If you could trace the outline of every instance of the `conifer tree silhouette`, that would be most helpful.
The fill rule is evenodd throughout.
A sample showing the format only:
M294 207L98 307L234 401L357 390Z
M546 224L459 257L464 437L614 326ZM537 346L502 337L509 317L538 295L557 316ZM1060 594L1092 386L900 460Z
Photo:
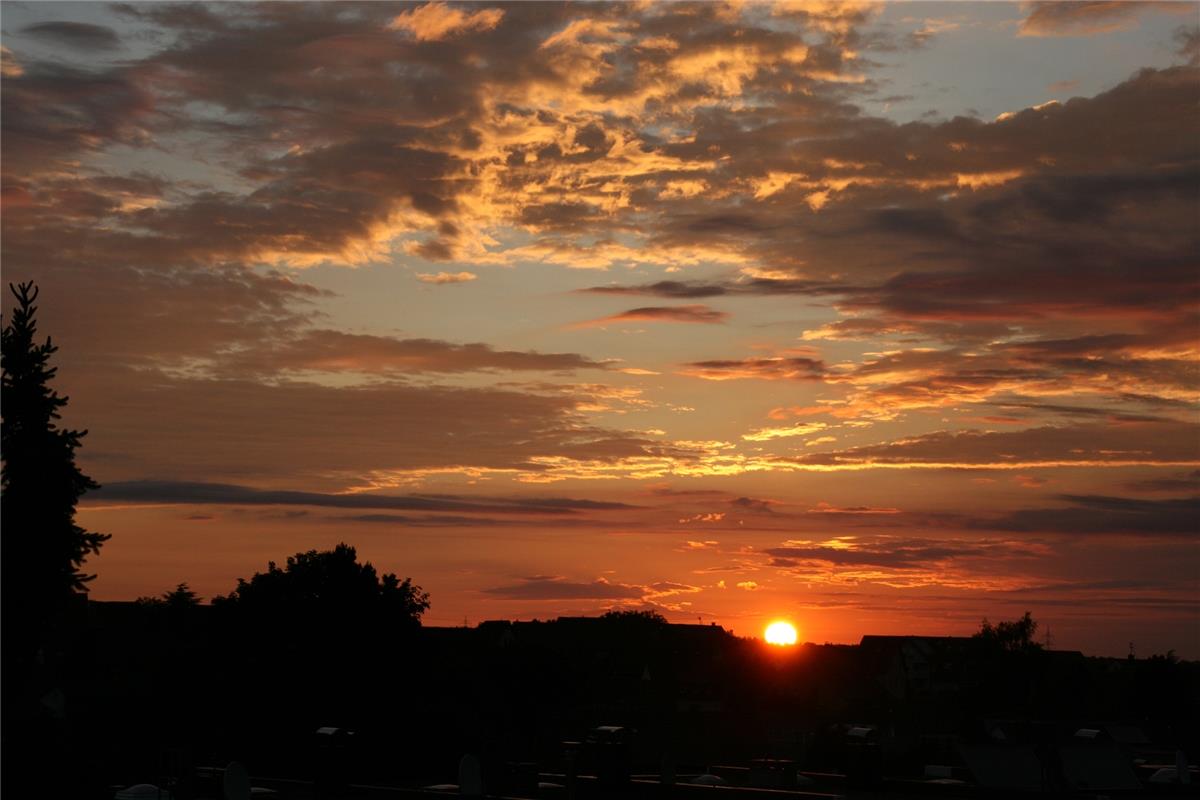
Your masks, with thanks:
M32 282L9 286L17 302L2 332L2 360L0 364L0 454L3 460L0 511L0 583L2 587L6 646L16 646L16 657L28 658L37 648L46 625L94 576L81 571L82 564L111 536L87 531L75 523L76 502L83 493L99 486L75 464L75 452L86 432L58 427L57 419L68 400L49 386L57 371L49 362L57 348L49 338L38 344L36 319L38 290Z

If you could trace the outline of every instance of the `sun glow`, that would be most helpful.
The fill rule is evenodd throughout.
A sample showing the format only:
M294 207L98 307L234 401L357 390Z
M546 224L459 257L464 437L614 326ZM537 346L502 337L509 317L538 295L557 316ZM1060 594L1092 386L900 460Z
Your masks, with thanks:
M764 633L764 637L767 643L779 646L787 646L796 644L797 640L797 632L795 627L790 623L786 621L774 621L767 626Z

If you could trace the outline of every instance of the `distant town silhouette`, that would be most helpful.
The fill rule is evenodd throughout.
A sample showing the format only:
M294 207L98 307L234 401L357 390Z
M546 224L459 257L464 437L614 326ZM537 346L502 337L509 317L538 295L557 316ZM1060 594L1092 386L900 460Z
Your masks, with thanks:
M633 612L529 622L489 621L473 627L421 627L413 614L381 612L381 597L328 593L297 614L282 591L255 608L235 599L203 605L179 589L156 601L78 603L65 618L45 665L52 679L38 720L6 719L7 765L13 765L13 733L41 725L55 749L24 752L5 782L27 765L62 778L72 797L105 796L105 787L145 783L168 789L174 797L221 797L223 769L231 762L247 765L251 783L290 796L373 797L367 786L392 787L379 796L409 797L432 786L458 794L465 786L498 798L690 796L695 787L711 785L865 796L971 797L1026 792L1060 795L1103 789L1133 793L1186 788L1171 772L1197 745L1199 665L1166 655L1128 659L1096 658L987 634L971 637L865 636L859 645L802 645L785 649L734 636L719 626L669 624L654 614ZM49 697L71 698L55 712Z

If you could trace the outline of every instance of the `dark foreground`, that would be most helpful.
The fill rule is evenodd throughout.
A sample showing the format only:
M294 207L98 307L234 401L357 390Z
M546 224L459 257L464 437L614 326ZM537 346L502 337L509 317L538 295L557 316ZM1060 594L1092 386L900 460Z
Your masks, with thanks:
M787 789L729 785L723 786L691 785L700 775L680 775L675 783L664 783L660 776L632 776L628 782L618 787L602 787L595 776L579 776L572 785L569 776L555 773L540 773L534 786L505 793L464 794L458 785L445 785L424 787L351 784L339 787L323 787L313 782L286 778L256 777L251 780L256 796L293 800L434 800L440 797L468 796L522 800L550 799L573 800L608 800L612 798L630 798L634 800L657 800L664 798L723 800L812 800L840 798L868 800L874 798L907 798L911 800L968 800L975 798L1066 796L1080 798L1126 798L1195 797L1200 789L1198 785L1164 784L1132 789L1084 789L1055 792L995 790L960 782L933 783L926 781L887 779L872 787L847 786L846 775L802 773L801 779L812 781L803 788ZM237 796L226 793L222 783L223 769L201 769L188 787L178 786L172 797L192 797L198 800L220 800Z
M732 636L717 626L673 625L643 618L484 623L474 628L366 629L353 625L248 624L207 606L178 609L92 602L82 607L48 657L36 698L5 709L3 787L6 798L36 789L41 796L112 799L119 788L142 783L171 789L174 798L223 797L223 772L214 766L242 762L254 786L290 798L430 797L479 788L490 796L528 798L755 798L815 796L945 798L1032 796L1123 797L1199 796L1193 765L1200 750L1200 665L1166 655L1140 659L1102 659L1029 645L1014 647L969 637L867 637L857 646L810 645L780 649Z

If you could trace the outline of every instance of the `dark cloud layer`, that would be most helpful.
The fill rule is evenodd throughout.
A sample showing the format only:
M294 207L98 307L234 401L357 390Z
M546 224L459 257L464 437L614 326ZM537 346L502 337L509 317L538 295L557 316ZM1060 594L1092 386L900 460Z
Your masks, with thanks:
M998 432L973 430L933 433L897 441L805 456L796 459L797 463L833 465L874 464L943 466L947 468L967 468L1002 469L1019 467L1024 464L1102 466L1108 463L1191 464L1197 457L1194 441L1195 425L1183 422L1134 422L1117 425L1091 424L1033 428L1012 432Z
M579 324L583 327L600 326L625 322L668 322L714 324L723 322L731 316L725 312L719 311L700 304L659 307L639 307L598 319Z
M1200 496L1160 500L1150 500L1105 496L1081 496L1065 495L1061 499L1069 504L1065 507L1015 510L998 518L979 524L991 530L1049 532L1079 534L1099 534L1170 535L1200 537L1197 522L1200 518Z
M107 503L118 502L163 503L194 505L210 504L233 505L270 505L307 506L349 509L374 509L528 514L568 514L581 510L608 510L634 508L623 503L565 498L492 498L431 495L332 494L300 491L265 490L231 484L144 480L109 483L89 494L87 499Z
M407 339L344 333L333 330L309 330L272 348L252 349L222 360L225 370L267 373L284 370L304 370L420 373L425 372L451 373L480 370L573 372L578 369L604 369L608 365L577 354L499 351L483 343L457 344L427 339Z
M20 33L82 50L108 50L117 48L121 42L115 31L108 27L94 24L66 21L55 21L32 24L22 29Z
M773 566L790 567L805 562L820 562L842 567L880 567L892 569L929 569L954 559L969 558L992 558L1023 553L1020 543L985 541L902 539L884 538L852 547L804 546L791 545L764 549L762 553L771 557Z
M319 485L339 488L402 485L432 471L444 470L458 474L495 470L531 475L548 473L559 460L613 464L623 458L688 456L686 452L646 437L595 427L574 410L578 400L569 393L531 394L499 389L389 384L339 388L298 382L268 384L247 380L204 380L160 377L152 382L139 381L135 373L88 375L88 381L76 383L71 418L86 420L92 430L84 454L89 470L106 481L139 479L148 474L172 480L283 481L292 486Z

